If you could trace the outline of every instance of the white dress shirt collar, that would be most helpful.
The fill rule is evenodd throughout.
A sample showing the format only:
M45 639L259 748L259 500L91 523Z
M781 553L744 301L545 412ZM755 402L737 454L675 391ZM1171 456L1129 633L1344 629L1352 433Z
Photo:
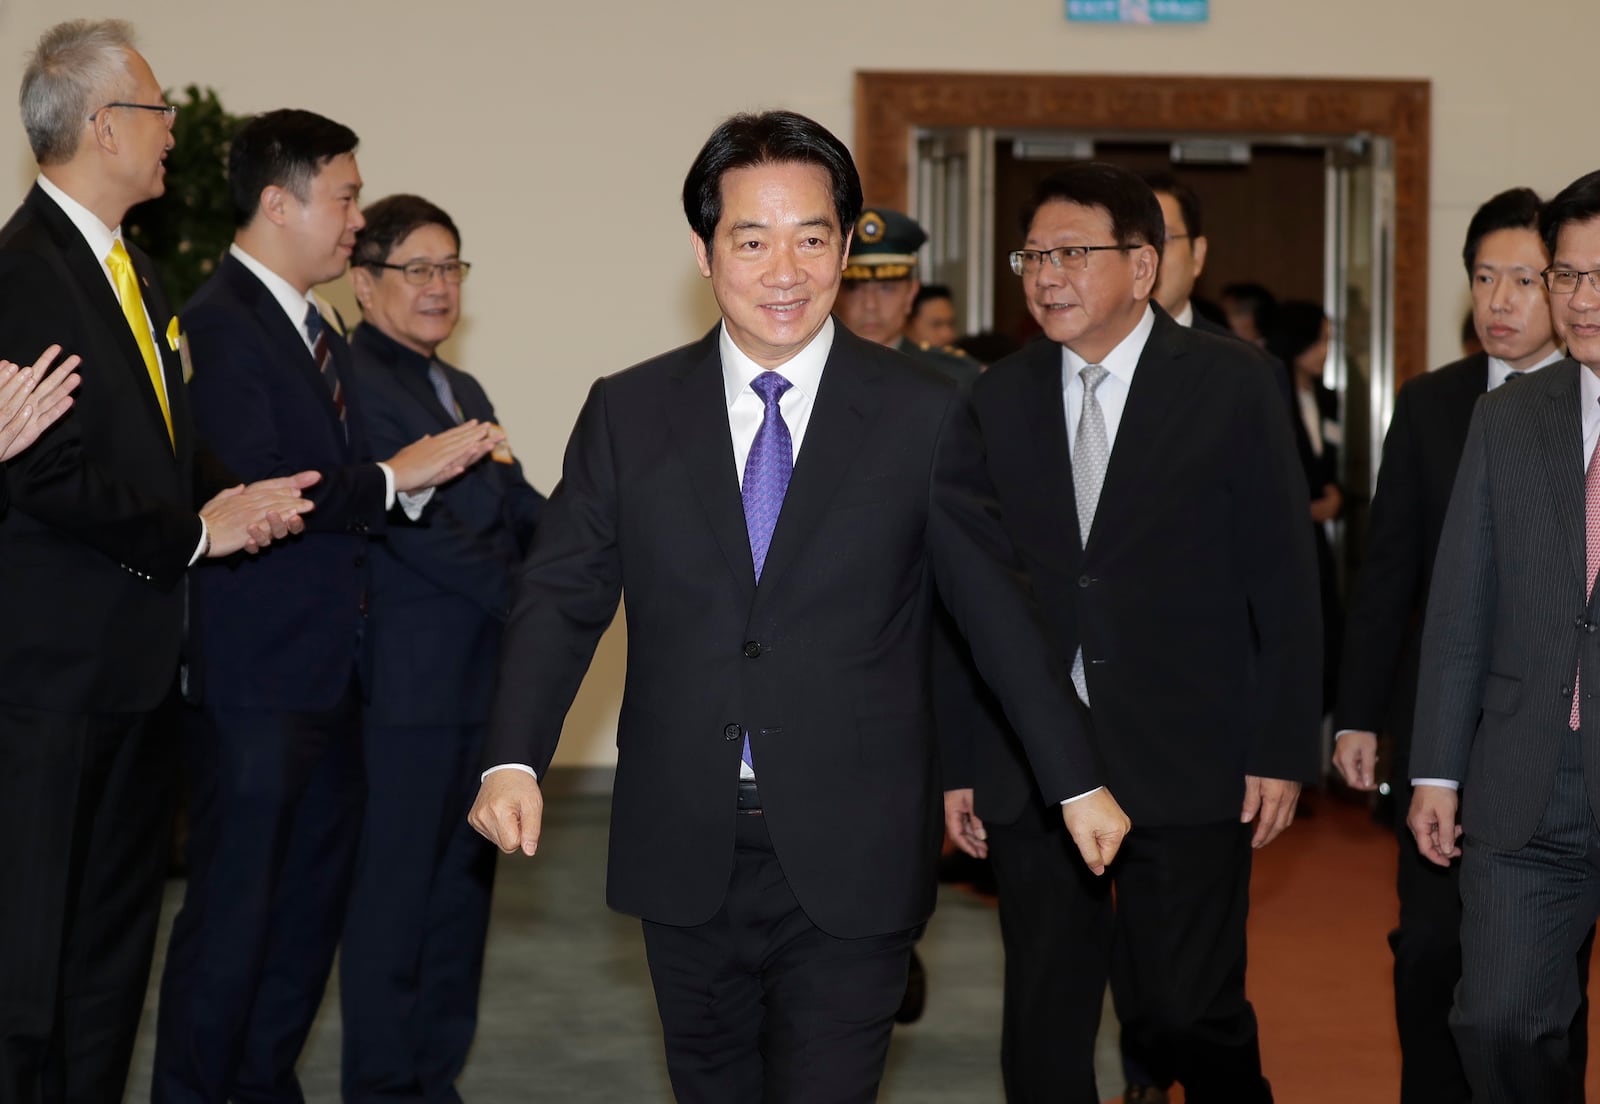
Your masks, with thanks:
M834 322L830 315L809 343L786 362L775 369L805 396L815 399L834 336ZM720 329L719 344L726 401L730 409L741 392L752 391L750 383L765 370L740 350L731 337L725 321Z
M1514 370L1509 363L1499 358L1491 356L1488 359L1488 389L1492 390L1504 383ZM1564 357L1560 350L1553 350L1548 356L1536 364L1521 371L1530 373L1558 362Z
M1155 324L1155 311L1147 304L1144 314L1131 332L1098 363L1126 386L1130 384L1141 355ZM1080 371L1089 362L1065 346L1062 347L1064 382L1068 384L1077 379Z
M1597 436L1600 436L1600 379L1595 372L1580 363L1579 369L1581 404L1584 439L1588 445L1587 451L1592 453Z
M1174 321L1187 329L1193 325L1194 317L1194 311L1192 300L1186 300L1183 309L1174 316Z
M108 227L93 213L69 195L53 182L41 174L37 177L36 182L40 189L57 204L81 235L110 281L111 277L106 262L114 242L122 238L120 227Z
M259 279L284 311L309 351L313 350L313 344L305 329L306 308L310 306L323 314L321 302L312 291L303 295L282 277L234 243L229 246L229 253Z

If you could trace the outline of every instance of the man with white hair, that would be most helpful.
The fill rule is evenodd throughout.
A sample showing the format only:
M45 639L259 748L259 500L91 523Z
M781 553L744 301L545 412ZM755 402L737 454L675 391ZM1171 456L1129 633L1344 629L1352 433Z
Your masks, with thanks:
M148 258L125 243L119 226L130 206L161 194L174 112L123 21L65 22L45 32L24 70L20 99L25 127L41 174L0 235L0 356L25 364L53 342L81 355L86 379L73 412L6 468L11 507L0 533L0 600L8 625L0 641L0 829L12 843L0 856L0 978L0 1102L99 1102L120 1100L146 987L165 864L175 734L172 713L184 612L183 573L198 558L251 551L301 528L302 491L318 479L310 472L244 487L194 438L177 355L178 329Z

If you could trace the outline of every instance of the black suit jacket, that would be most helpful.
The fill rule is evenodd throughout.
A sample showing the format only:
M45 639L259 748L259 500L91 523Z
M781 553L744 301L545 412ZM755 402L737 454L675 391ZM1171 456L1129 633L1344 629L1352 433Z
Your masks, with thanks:
M499 643L510 608L514 580L545 500L524 478L520 464L483 461L435 492L420 525L392 527L372 548L367 635L372 647L372 677L367 718L372 724L448 726L487 722ZM427 377L429 359L394 342L370 323L357 328L350 343L366 435L375 452L388 456L421 437L450 429L457 423L441 404ZM472 376L440 361L463 419L498 422L488 395Z
M704 922L719 908L730 879L741 732L748 728L770 835L788 881L810 920L834 935L854 937L912 928L931 912L942 814L930 702L929 653L935 586L970 643L980 671L1009 711L1047 796L1059 800L1102 784L1059 656L1049 646L999 519L967 402L951 384L899 355L838 327L758 589L755 583L730 434L716 329L700 341L596 383L583 409L521 578L505 647L485 761L527 763L543 774L596 642L625 592L629 663L618 731L608 895L613 908L676 926Z
M1600 652L1600 588L1587 598L1583 438L1579 374L1588 370L1568 358L1515 385L1496 388L1475 406L1444 525L1427 605L1410 776L1457 780L1462 785L1462 823L1468 835L1496 850L1516 850L1531 839L1548 808L1567 730L1576 674L1581 664L1583 773L1592 811L1600 811Z
M1276 386L1236 341L1182 328L1161 310L1138 364L1119 427L1087 548L1080 541L1063 397L1063 354L1056 342L1040 341L991 367L974 388L974 404L988 451L988 466L1009 528L1043 604L1053 643L1067 657L1083 647L1095 742L1109 786L1137 826L1185 825L1237 819L1246 775L1304 780L1316 776L1321 642L1316 574L1299 466ZM1032 791L1016 744L1002 735L949 749L954 779L974 786L979 815L1005 824L1021 816Z
M0 233L0 356L28 365L52 342L83 358L74 409L5 469L11 508L0 531L0 602L11 628L0 636L0 701L63 712L141 712L151 709L170 691L177 666L183 617L183 576L202 535L196 508L235 479L195 438L176 352L165 338L171 315L150 260L131 244L128 249L154 329L170 403L175 442L169 435L144 361L101 264L61 208L36 185Z
M315 504L302 535L277 542L258 556L237 556L195 572L191 694L216 706L306 712L331 708L348 687L357 663L367 577L366 556L369 536L386 530L384 480L367 444L358 383L353 377L348 345L334 334L330 346L342 384L348 416L343 424L299 330L262 282L230 253L187 305L182 318L194 371L189 390L196 422L232 468L251 481L317 469L323 479L307 493Z
M1334 720L1335 731L1349 729L1389 733L1397 743L1396 777L1405 777L1416 692L1418 659L1424 610L1447 507L1476 401L1487 389L1488 357L1479 353L1408 381L1400 390L1387 434L1369 517L1366 555L1351 598Z

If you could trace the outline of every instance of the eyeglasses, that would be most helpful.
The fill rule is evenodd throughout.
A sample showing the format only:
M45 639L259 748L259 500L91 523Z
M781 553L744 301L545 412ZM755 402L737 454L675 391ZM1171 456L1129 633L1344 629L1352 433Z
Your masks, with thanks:
M431 282L437 270L447 284L460 284L466 277L471 267L470 263L462 261L447 261L438 263L418 260L402 264L394 264L373 262L368 267L400 271L407 283L420 286Z
M109 102L98 108L87 117L92 122L101 111L112 108L120 108L141 110L155 112L164 116L166 125L170 129L174 124L178 109L178 105L160 104L145 104L129 102Z
M1087 269L1091 253L1099 251L1117 251L1124 252L1140 247L1136 245L1096 245L1092 246L1065 246L1045 251L1026 249L1014 251L1009 254L1009 260L1012 271L1018 275L1033 274L1039 271L1046 257L1056 270L1082 271Z
M1571 295L1577 291L1583 278L1587 277L1589 284L1595 291L1600 292L1600 270L1577 271L1562 269L1547 268L1540 274L1548 291L1552 294L1561 295Z

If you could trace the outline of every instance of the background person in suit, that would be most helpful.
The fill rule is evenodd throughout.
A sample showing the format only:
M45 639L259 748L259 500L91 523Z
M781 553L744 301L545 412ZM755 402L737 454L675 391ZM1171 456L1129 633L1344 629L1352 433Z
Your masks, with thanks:
M919 344L907 335L908 321L921 286L917 273L917 253L929 238L918 222L898 211L880 206L863 211L850 237L849 255L835 308L839 320L856 335L897 350L964 387L969 387L982 371L981 365L961 352Z
M499 643L511 603L512 585L545 499L527 483L508 447L435 492L421 526L393 526L371 552L367 635L372 651L372 679L362 725L368 799L339 958L343 1030L342 1099L351 1103L372 1100L460 1101L452 1084L463 1068L474 1032L496 852L465 820L477 787ZM456 226L446 211L415 195L395 195L365 208L350 273L364 322L353 334L351 362L369 446L379 455L394 453L427 434L443 432L468 419L495 425L495 411L479 382L435 355L460 318L461 284L468 272Z
M928 669L935 582L1025 742L1043 792L1056 803L1085 863L1098 871L1113 857L1127 822L1099 778L1059 656L1046 645L981 469L981 443L959 390L879 345L856 338L830 317L862 195L847 148L814 121L786 112L733 116L711 134L682 189L697 261L724 319L700 341L594 384L521 578L503 655L486 759L490 764L472 822L505 850L536 851L543 812L538 784L598 638L627 594L628 671L619 727L608 884L610 906L641 917L674 1091L681 1101L873 1100L913 944L933 905L940 823Z
M1496 388L1476 405L1441 536L1425 620L1410 777L1414 788L1407 822L1425 859L1443 866L1460 856L1462 970L1450 1019L1471 1094L1477 1104L1574 1100L1583 1088L1571 1061L1569 1034L1582 999L1576 960L1600 913L1600 877L1592 858L1599 846L1600 775L1593 741L1600 718L1600 644L1592 587L1600 563L1600 465L1592 461L1600 431L1600 172L1571 183L1540 211L1540 232L1551 259L1543 273L1557 337L1567 345L1570 357L1513 386Z
M228 171L238 230L230 250L184 311L194 370L190 391L196 419L234 469L260 477L304 467L322 471L313 521L302 538L265 557L197 573L193 586L191 692L202 703L187 747L191 793L190 877L182 910L175 921L161 993L153 1099L161 1102L300 1101L294 1065L321 998L340 932L364 795L361 749L360 675L366 602L368 540L385 532L396 494L423 491L458 475L491 448L490 428L474 420L421 439L374 464L346 344L329 330L311 287L342 275L361 225L354 132L311 112L283 110L250 119L231 142Z
M58 342L82 356L89 384L73 395L74 416L57 422L5 469L10 508L0 532L0 594L9 622L0 644L0 820L13 843L0 860L6 903L0 910L0 1102L119 1100L144 996L164 873L173 758L170 708L178 663L185 569L196 559L256 548L297 528L311 474L246 489L195 438L181 384L173 321L147 257L122 243L120 223L130 206L161 193L172 114L126 23L74 21L48 29L27 61L20 96L23 119L40 172L34 187L0 234L0 354L23 363ZM49 353L29 370L36 375L49 365Z
M922 284L914 296L905 328L905 336L918 346L942 349L952 346L961 335L951 288L942 284Z
M1291 822L1300 783L1316 769L1318 642L1315 572L1299 472L1277 389L1255 355L1236 340L1184 329L1150 301L1165 233L1158 200L1138 178L1114 166L1082 162L1043 180L1024 219L1025 248L1011 255L1033 314L1048 338L993 366L974 387L974 401L1005 523L1039 592L1054 646L1074 658L1073 673L1111 789L1140 810L1108 880L1083 878L1048 808L1039 803L1014 740L1003 734L948 749L946 809L951 837L991 859L998 880L1006 969L1002 1062L1008 1098L1015 1102L1097 1102L1092 1053L1108 971L1122 1029L1196 1103L1270 1101L1260 1062L1255 1017L1244 991L1246 919L1252 848L1267 845Z
M1323 649L1322 710L1330 710L1336 689L1337 666L1342 645L1343 611L1330 526L1342 513L1343 499L1339 479L1340 429L1337 394L1322 382L1329 340L1329 322L1321 305L1305 301L1288 301L1275 306L1264 325L1265 350L1277 360L1291 387L1294 413L1292 426L1310 497L1310 520L1317 558L1322 614Z
M1523 187L1495 195L1478 209L1468 227L1462 255L1473 299L1472 318L1485 350L1408 381L1399 393L1387 435L1370 515L1368 548L1352 593L1334 715L1336 741L1333 761L1349 787L1368 792L1377 789L1378 732L1389 735L1394 761L1388 775L1394 788L1399 855L1399 923L1388 937L1394 956L1395 1013L1402 1053L1401 1104L1465 1104L1471 1097L1447 1020L1461 968L1459 867L1439 867L1423 860L1403 820L1410 803L1409 769L1420 638L1439 539L1473 409L1479 397L1519 374L1533 372L1559 361L1545 288L1539 274L1549 261L1538 231L1539 196ZM1581 1082L1587 1022L1581 1011L1572 1024L1572 1053ZM1586 987L1588 971L1587 949L1579 964Z

